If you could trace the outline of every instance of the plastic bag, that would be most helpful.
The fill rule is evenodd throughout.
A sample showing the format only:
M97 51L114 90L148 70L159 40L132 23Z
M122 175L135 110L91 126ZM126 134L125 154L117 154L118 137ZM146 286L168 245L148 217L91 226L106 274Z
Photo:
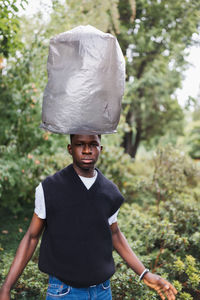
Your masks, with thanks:
M79 26L69 31L60 34L54 37L50 40L49 53L47 65L48 75L48 82L43 95L42 120L41 127L47 130L55 133L70 134L99 134L116 132L116 128L120 118L121 103L124 91L125 77L125 61L120 47L116 38L110 34L101 31L89 25L85 26Z

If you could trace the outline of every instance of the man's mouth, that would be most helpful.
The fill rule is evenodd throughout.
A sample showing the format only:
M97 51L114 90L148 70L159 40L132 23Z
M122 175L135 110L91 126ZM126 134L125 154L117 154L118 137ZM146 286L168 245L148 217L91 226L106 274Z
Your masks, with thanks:
M92 163L94 161L92 159L88 158L84 158L80 160L84 163Z

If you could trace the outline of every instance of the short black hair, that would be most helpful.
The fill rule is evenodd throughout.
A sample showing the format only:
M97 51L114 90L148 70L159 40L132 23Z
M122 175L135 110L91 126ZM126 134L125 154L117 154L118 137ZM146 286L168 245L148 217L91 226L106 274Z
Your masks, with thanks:
M72 144L72 140L75 134L70 134L70 141ZM101 141L101 135L99 134L98 136Z

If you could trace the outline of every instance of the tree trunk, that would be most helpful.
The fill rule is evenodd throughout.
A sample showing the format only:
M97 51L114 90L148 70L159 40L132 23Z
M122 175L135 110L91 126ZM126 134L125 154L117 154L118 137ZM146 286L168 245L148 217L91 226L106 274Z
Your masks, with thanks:
M141 139L141 135L142 131L141 126L141 121L139 120L137 120L136 133L136 135L134 139L133 138L133 132L132 130L126 133L125 132L124 139L122 145L124 147L125 151L125 153L127 153L133 158L135 158ZM133 120L133 116L131 111L129 111L126 117L126 122L131 126L132 126Z
M141 139L141 132L142 134L141 127L139 126L137 126L136 130L137 130L134 144L132 145L131 154L130 152L131 157L135 158L137 152Z
M135 158L139 145L139 144L141 140L141 130L139 129L137 129L137 131L134 143L132 143L133 139L133 133L132 131L125 133L125 134L124 138L122 147L123 146L125 150L125 153L127 153L133 158Z

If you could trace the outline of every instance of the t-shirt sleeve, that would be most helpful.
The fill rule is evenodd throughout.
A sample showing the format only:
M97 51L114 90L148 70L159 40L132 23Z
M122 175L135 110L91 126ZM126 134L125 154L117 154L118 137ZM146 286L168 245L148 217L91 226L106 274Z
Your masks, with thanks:
M116 222L117 222L117 217L119 210L119 209L108 219L109 225L111 225Z
M46 211L44 195L42 184L41 183L36 187L35 196L35 207L34 211L37 215L38 217L42 219L46 219Z

